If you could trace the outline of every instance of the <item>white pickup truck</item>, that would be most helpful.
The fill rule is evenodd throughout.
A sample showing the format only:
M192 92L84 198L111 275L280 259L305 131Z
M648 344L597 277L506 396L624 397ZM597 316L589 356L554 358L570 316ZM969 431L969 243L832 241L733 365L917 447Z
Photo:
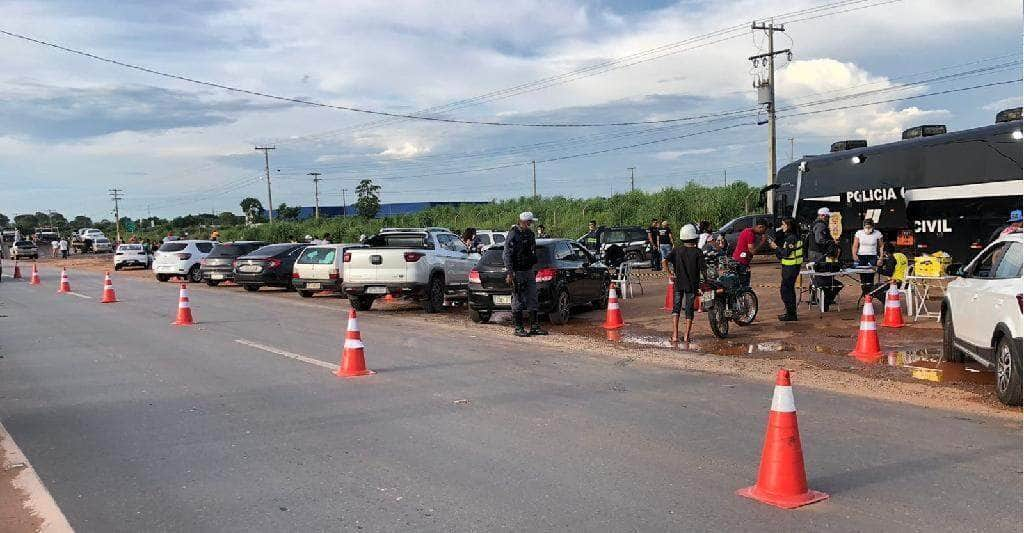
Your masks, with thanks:
M466 295L469 273L479 259L479 254L470 254L457 235L443 228L387 228L364 242L368 247L346 251L343 258L345 275L342 289L347 295L353 308L361 311L370 309L374 300L387 295L420 301L428 313L435 313L441 310L446 299L463 299Z

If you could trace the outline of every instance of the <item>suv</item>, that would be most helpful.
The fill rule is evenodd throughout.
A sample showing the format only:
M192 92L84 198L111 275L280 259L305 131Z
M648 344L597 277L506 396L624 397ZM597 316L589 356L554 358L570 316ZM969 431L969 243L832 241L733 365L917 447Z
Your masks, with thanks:
M130 243L132 244L123 244L118 246L115 252L113 263L114 270L117 271L128 266L138 266L148 270L152 262L152 257L142 244Z
M38 248L35 243L26 240L22 240L14 243L10 250L11 259L23 259L27 258L38 259Z
M480 240L481 244L481 249L487 249L493 246L502 245L506 237L506 233L490 230L477 230L477 236Z
M599 252L602 257L609 246L614 245L621 247L625 259L632 263L649 261L651 250L647 238L647 229L640 226L626 226L622 227L598 227L598 238ZM585 246L584 242L585 235L577 241Z
M208 240L180 240L163 243L154 255L153 270L158 281L165 282L169 280L171 276L185 276L190 281L198 283L203 280L200 268L200 263L211 251L216 243Z
M200 270L202 278L209 286L216 286L223 282L234 280L234 261L239 257L254 251L268 244L262 241L234 241L236 242L217 243L212 250L200 263Z
M1001 237L987 247L959 273L960 277L949 283L940 309L943 328L943 359L960 363L966 355L996 372L996 391L1000 401L1008 405L1020 405L1022 398L1022 331L1024 327L1024 297L1022 293L1022 252L1024 248L1024 239L1019 231Z

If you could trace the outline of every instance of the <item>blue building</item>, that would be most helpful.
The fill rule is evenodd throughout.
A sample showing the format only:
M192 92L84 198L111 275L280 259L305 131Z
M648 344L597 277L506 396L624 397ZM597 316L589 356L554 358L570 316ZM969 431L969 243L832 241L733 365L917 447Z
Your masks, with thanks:
M382 204L375 218L414 214L432 207L443 206L456 207L462 205L481 205L489 202L399 202ZM358 216L355 204L346 207L340 206L320 206L320 217ZM298 220L305 220L313 218L315 214L315 208L311 206L300 206ZM267 212L264 208L261 213L262 217L267 217Z

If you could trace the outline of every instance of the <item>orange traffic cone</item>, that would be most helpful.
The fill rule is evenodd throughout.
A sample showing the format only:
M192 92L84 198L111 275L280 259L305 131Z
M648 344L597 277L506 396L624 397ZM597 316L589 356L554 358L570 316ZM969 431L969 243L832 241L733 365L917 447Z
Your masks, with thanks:
M874 310L871 296L867 295L865 298L856 346L850 355L857 357L875 357L881 355L880 347L874 315Z
M881 325L885 327L900 328L906 325L903 320L899 292L895 284L891 282L889 291L887 291L883 317L883 321Z
M606 320L603 326L604 329L615 329L623 327L625 325L623 321L614 284L609 286L609 291L606 318Z
M364 345L362 341L358 325L358 319L355 309L350 309L348 324L342 355L339 368L336 374L339 377L354 377L370 375L376 373L366 368L364 353Z
M59 288L57 292L60 293L68 293L72 292L70 286L66 268L62 268Z
M33 263L33 267L29 284L32 285L37 285L41 284L36 263Z
M671 312L674 302L674 280L671 278L669 278L669 282L667 287L664 304L661 310L665 310Z
M755 485L737 491L738 495L746 497L785 509L791 509L826 499L830 495L808 489L800 440L793 394L788 370L780 368L775 386L757 480Z
M188 288L187 284L182 283L180 287L178 310L176 319L171 325L184 326L190 326L195 324L192 316L189 299Z
M104 288L101 303L114 303L118 302L112 283L109 272L105 272Z
M20 267L17 260L15 262L12 279L22 279L21 270L20 272Z

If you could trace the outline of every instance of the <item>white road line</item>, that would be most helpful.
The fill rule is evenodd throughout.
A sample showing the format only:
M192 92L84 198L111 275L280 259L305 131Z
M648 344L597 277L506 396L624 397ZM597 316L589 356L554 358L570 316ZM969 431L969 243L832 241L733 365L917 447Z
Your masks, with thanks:
M336 371L339 369L339 365L326 362L303 355L290 352L277 348L242 339L236 339L235 342L241 344L293 359L310 364Z
M73 533L73 529L30 463L27 458L1 423L0 426L0 462L4 471L19 469L12 482L14 486L24 492L27 496L24 506L31 513L40 518L43 522L38 532L45 533Z
M90 296L74 292L67 292L69 293L65 293L81 298L88 299L92 299L92 297Z

